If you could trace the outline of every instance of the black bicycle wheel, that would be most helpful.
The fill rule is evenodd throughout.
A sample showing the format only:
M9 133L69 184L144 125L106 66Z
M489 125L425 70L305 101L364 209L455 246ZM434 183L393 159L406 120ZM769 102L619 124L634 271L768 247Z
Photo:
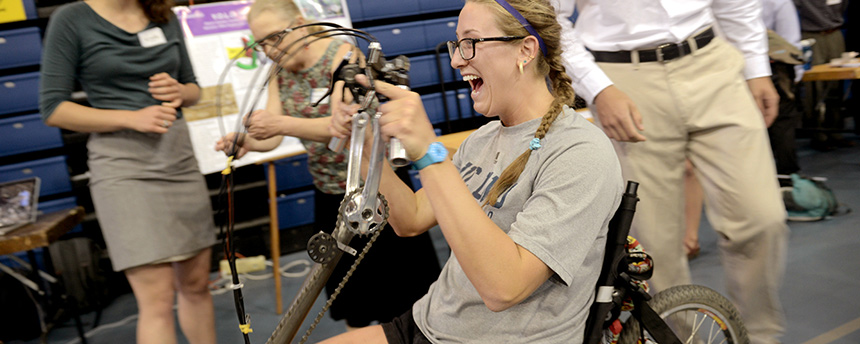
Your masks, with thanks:
M696 285L681 285L664 290L653 297L649 304L667 324L683 343L710 343L745 344L749 343L747 331L741 320L739 313L732 303L719 293L707 287ZM635 319L631 318L625 323L620 335L618 343L627 344L637 344L640 335L639 322ZM645 337L653 343L657 342L645 331Z

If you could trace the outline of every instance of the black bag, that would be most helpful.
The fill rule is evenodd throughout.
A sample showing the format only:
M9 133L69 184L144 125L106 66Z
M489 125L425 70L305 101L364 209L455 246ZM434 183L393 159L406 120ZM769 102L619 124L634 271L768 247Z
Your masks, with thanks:
M0 272L0 311L0 331L0 342L15 340L30 340L38 337L41 333L42 318L41 320L37 306L36 295L19 281L10 275Z
M62 284L69 299L68 302L75 302L74 306L79 311L95 310L100 309L109 301L108 277L112 271L105 263L110 261L106 258L105 250L98 246L93 240L83 237L79 237L55 242L49 247L55 274L62 280Z

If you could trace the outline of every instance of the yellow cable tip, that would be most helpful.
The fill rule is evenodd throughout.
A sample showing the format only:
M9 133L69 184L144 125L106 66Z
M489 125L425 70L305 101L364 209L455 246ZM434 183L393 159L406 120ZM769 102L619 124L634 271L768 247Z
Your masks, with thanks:
M229 175L231 172L231 167L234 156L230 155L227 159L226 167L222 172L223 175Z
M246 324L240 324L239 327L243 334L248 334L253 332L253 329L251 329L250 324L250 323Z

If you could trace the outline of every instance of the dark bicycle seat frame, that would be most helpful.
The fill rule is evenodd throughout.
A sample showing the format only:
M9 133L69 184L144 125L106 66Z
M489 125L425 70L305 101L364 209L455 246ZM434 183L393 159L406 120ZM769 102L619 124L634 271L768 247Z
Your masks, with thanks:
M598 344L603 337L604 329L617 318L621 311L622 302L629 296L633 299L634 307L632 314L654 338L660 344L680 343L680 341L657 314L646 304L650 297L647 293L632 282L632 278L627 272L628 265L626 244L638 200L637 192L639 184L634 181L628 181L625 192L618 208L610 221L605 247L605 253L600 276L596 288L596 298L590 309L586 324L584 340L584 344Z

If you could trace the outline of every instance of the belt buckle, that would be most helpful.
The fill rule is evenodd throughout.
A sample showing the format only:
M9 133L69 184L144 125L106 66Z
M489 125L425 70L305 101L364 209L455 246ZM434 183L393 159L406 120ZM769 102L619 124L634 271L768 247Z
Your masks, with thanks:
M664 61L663 54L663 49L673 45L672 43L666 43L659 46L655 49L656 57L658 62L662 62Z

